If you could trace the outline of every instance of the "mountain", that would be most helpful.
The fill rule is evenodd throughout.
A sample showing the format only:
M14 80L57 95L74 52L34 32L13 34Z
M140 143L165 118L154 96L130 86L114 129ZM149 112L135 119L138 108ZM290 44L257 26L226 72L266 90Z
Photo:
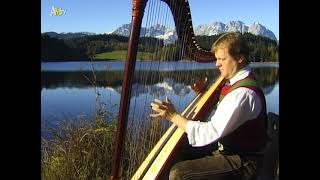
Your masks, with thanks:
M163 39L165 44L172 43L177 39L177 35L174 28L166 28L164 25L156 24L148 28L142 27L140 32L140 36L153 37L160 38L158 39ZM129 36L131 27L131 24L123 24L123 25L112 32L109 34L115 34L125 36Z
M274 40L277 40L273 32L268 29L264 26L257 22L255 22L251 25L246 25L240 21L231 21L226 24L219 22L213 22L209 24L202 24L198 26L194 29L195 35L204 35L208 36L220 34L226 32L239 32L243 33L248 32L253 34L262 36L267 37ZM166 44L174 42L178 38L174 28L167 28L162 25L157 24L148 28L142 27L141 29L140 36L144 35L158 38L163 39ZM130 32L131 24L125 24L113 31L112 34L116 34L124 36L129 36Z
M273 32L269 30L265 27L257 22L256 22L250 26L249 27L249 32L253 34L258 35L262 34L262 35L270 38L274 40L277 40Z
M110 33L106 33L109 34L115 34L125 36L129 36L131 27L131 24L123 24L123 25Z
M195 28L195 34L198 35L205 35L209 36L224 33L222 32L226 32L226 25L220 22L214 22L210 24L204 24L200 25Z
M255 35L258 35L270 38L270 39L277 40L276 37L273 32L269 30L264 26L257 22L255 22L251 25L247 26L243 22L239 21L231 21L226 24L219 22L214 22L210 24L203 24L196 27L194 31L195 31L195 35L205 35L209 36L219 34L223 32L239 32L243 33L247 32L251 33Z
M51 37L51 38L64 39L68 39L80 37L92 35L96 35L96 33L86 32L76 32L74 33L70 32L66 33L62 32L64 33L49 32L45 32L42 34L45 34Z

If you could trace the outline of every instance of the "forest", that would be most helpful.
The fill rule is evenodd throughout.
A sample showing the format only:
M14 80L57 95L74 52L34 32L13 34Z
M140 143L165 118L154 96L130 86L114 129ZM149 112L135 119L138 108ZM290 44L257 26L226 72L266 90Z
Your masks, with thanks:
M56 37L52 37L45 33L41 33L41 62L72 61L86 61L91 59L96 60L95 57L98 54L108 52L126 51L128 44L128 37L112 34L107 34L91 35L79 37L67 38L62 39ZM250 62L278 62L279 46L278 42L275 41L266 37L254 35L250 33L244 33L244 37L248 40L250 51ZM179 45L173 44L165 44L163 40L151 37L140 37L138 51L141 52L145 52L152 54L153 58L164 58L159 56L160 52L167 52L166 54L170 54L169 52L176 52L172 59L179 56L180 52L173 49L179 49ZM210 50L212 44L220 35L213 35L211 36L196 36L196 39L199 45L205 49ZM104 60L111 60L107 56Z

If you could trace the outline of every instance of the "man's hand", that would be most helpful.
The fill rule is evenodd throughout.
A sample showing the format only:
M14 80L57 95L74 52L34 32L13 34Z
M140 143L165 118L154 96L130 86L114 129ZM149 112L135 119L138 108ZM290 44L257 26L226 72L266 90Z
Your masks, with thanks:
M168 97L167 96L165 101L162 101L158 99L154 99L154 103L153 101L151 104L152 109L157 113L151 114L149 115L152 117L159 117L170 120L171 121L173 117L173 116L177 114L176 110L174 106Z
M196 80L195 83L190 87L197 93L199 93L205 89L208 85L208 79L206 76L205 80L201 81L200 80Z

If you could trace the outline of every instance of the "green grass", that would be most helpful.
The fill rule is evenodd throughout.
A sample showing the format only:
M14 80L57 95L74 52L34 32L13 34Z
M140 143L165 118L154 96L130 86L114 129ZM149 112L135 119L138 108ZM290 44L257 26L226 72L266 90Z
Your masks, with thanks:
M96 54L95 59L100 60L124 60L126 59L127 51L125 50L120 50L116 51L107 52ZM142 52L138 52L138 54L137 58L140 59L150 59L151 56L152 58L152 53Z
M60 128L53 133L54 137L52 140L43 140L42 142L41 175L42 179L54 180L63 179L77 179L81 180L90 179L109 179L111 172L111 165L114 146L113 142L116 129L116 124L114 120L112 123L107 123L98 118L95 122L91 122L81 119L82 120L65 121L60 127Z
M95 119L90 121L84 117L78 118L72 118L62 121L57 129L50 129L53 136L51 140L42 139L41 144L41 175L42 179L51 180L70 179L85 180L90 179L99 180L110 179L112 167L112 157L114 153L115 144L114 142L117 124L115 119L110 122L105 120L111 117L97 115ZM129 179L142 162L147 154L155 144L155 139L160 139L162 130L161 121L138 121L142 124L136 126L143 129L137 133L136 129L127 129L127 136L124 142L125 146L122 155L127 158L122 158L122 161L128 163L124 166L121 166L119 170L119 179ZM149 141L153 142L151 146Z
M121 60L125 60L127 51L125 50L118 50L120 51L115 51L107 52L96 54L95 59L110 59Z

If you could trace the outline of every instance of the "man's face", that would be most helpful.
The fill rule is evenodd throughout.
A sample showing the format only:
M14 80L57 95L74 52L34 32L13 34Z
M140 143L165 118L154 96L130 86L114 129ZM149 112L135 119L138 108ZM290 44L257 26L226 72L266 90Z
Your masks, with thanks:
M228 52L227 48L218 48L215 53L216 60L216 64L217 68L219 68L221 75L222 76L226 79L230 79L231 78L236 74L239 69L239 63L243 61L241 59L237 60L231 57Z

